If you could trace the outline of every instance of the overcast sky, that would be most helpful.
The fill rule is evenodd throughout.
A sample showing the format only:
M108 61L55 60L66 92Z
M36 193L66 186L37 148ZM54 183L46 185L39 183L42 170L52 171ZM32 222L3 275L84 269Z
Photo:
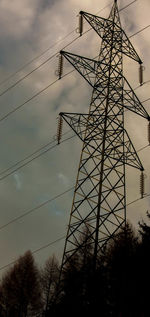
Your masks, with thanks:
M0 0L0 83L6 78L53 45L48 51L0 86L0 94L18 80L68 44L79 35L74 31L78 26L78 11L83 10L94 14L98 13L103 17L108 17L113 1L96 0ZM0 144L1 148L0 163L0 173L20 160L31 154L42 146L55 139L57 128L57 117L60 111L77 112L87 112L90 103L91 89L79 74L74 72L61 80L15 112L0 123ZM51 150L29 164L0 181L0 227L4 225L16 217L63 192L74 186L79 162L80 152L82 145L78 139L74 137ZM19 220L0 230L0 252L1 256L0 267L13 261L27 250L33 251L64 236L67 228L72 201L73 191L70 192ZM54 57L50 61L19 84L0 97L1 112L0 119L6 114L21 104L55 80L58 58ZM139 0L120 12L122 25L129 37L133 34L150 24L149 16L150 8L150 0ZM125 116L126 128L137 150L148 144L147 131L148 124L146 120L128 111ZM98 54L101 41L93 29L65 49L71 52L90 57L94 57ZM150 27L130 39L143 61L145 66L144 81L150 80L150 67L149 63L150 49L149 41L150 33ZM136 226L141 218L146 219L146 211L150 209L150 197L129 206L127 210L127 218ZM140 173L131 168L127 168L127 203L140 198L139 181ZM35 254L36 262L42 265L47 258L54 253L61 259L64 244L63 240ZM138 74L138 64L130 59L124 58L124 73L133 88L137 87L139 83ZM150 147L138 153L147 174L145 192L150 195ZM146 84L135 91L142 102L150 97L150 84ZM120 9L132 1L129 0L117 0ZM71 66L66 63L64 73L72 70ZM149 102L144 102L144 106L150 114ZM71 137L74 133L70 131L63 138ZM70 129L64 124L64 133ZM89 25L85 24L85 30L89 29Z

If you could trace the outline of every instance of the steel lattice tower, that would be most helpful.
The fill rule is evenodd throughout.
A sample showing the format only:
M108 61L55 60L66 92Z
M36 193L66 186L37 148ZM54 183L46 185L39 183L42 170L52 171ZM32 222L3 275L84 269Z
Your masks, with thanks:
M126 193L125 176L126 164L142 171L144 170L141 162L131 141L127 132L124 127L124 110L127 109L145 118L150 122L150 117L146 111L125 77L123 75L123 54L134 60L140 64L140 70L142 67L142 62L127 36L121 26L118 8L116 0L115 0L108 19L103 18L84 12L80 11L80 19L84 18L97 33L102 40L99 56L97 60L88 58L63 51L60 52L61 58L65 57L93 88L92 97L88 114L80 113L60 113L61 118L65 120L82 141L83 145L80 160L69 223L65 244L62 262L62 271L64 270L67 263L78 250L84 248L84 243L90 241L93 245L94 266L96 266L98 252L104 250L107 243L126 222ZM83 231L83 227L87 225L90 229L90 233L86 240L82 244L79 238Z

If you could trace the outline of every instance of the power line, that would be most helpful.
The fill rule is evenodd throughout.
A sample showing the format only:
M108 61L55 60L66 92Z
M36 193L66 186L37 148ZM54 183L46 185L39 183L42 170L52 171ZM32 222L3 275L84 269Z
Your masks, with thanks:
M48 146L55 142L55 140L51 141L44 145L39 148L31 154L25 157L12 165L4 170L0 172L0 176L11 170L13 169L11 168L14 168L18 165L22 163L33 156L34 155L39 152L43 149L44 149Z
M66 238L66 235L63 235L63 236L43 246L31 252L33 254L37 253L48 247L53 245L62 240ZM5 265L1 267L0 266L0 271L4 269L17 262L17 260L11 262L10 263ZM127 204L126 206L128 206L132 204L137 202L138 201L142 199L140 198L138 199L137 199ZM149 197L150 195L150 194L148 194L144 196L143 199Z
M142 87L144 85L150 82L150 80L148 80L144 82L143 83L142 85L138 85L138 86L134 88L134 90L138 90L137 89Z
M60 39L57 41L52 45L46 49L38 55L36 56L32 59L26 63L21 67L6 78L2 81L0 83L1 86L3 84L20 72L25 68L35 61L40 58L49 51L53 48L58 44L61 42L62 42L68 37L76 31L76 29L74 29L67 34L61 39ZM131 2L131 3L124 7L119 10L120 11L124 10L125 9L132 4L137 1L139 0L135 0ZM110 3L104 7L95 14L98 14L104 10L112 4Z
M48 247L53 245L58 242L59 242L64 239L65 239L66 235L63 236L57 239L56 240L49 243L48 244L41 247L33 251L32 254L34 254Z
M23 213L19 216L14 218L7 223L1 226L0 225L0 230L1 230L7 227L11 224L12 224L21 219L27 216L32 213L48 204L57 199L63 196L67 193L74 189L74 186L65 191L55 196L54 197L47 200L35 207Z
M149 97L148 99L144 100L143 103L149 101L150 99Z
M58 78L47 86L43 88L43 89L39 91L31 97L28 99L26 101L15 108L2 117L0 118L0 122L4 120L12 114L24 106L29 102L31 101L42 93L46 91L46 90L52 86L57 82L59 81L59 78ZM69 72L62 76L62 78L63 78L72 73L73 72L75 71L73 70Z
M55 140L54 140L42 146L37 150L35 151L31 154L27 156L23 159L14 164L1 172L0 171L0 176L4 174L4 173L8 173L1 177L0 177L0 181L6 178L11 175L18 170L24 167L36 159L45 154L56 147L57 147L57 144L56 144L49 148L45 150L41 153L37 154L36 156L32 158L32 156L41 151L42 149L47 148L47 146L55 142ZM74 135L72 136L67 138L61 141L61 143L66 142L76 136ZM144 149L150 146L149 145L149 144L145 146L137 151L138 152L139 152ZM22 162L23 164L18 167L15 167L19 164L21 164ZM71 131L67 131L67 132L62 135L64 135L70 132ZM26 162L25 162L28 158L29 160ZM23 163L24 161L25 163ZM14 168L16 169L13 169Z
M147 145L143 147L136 151L138 152L142 151L147 148L150 147L150 144Z
M11 166L7 168L1 172L0 171L0 176L4 174L7 173L5 176L0 177L0 181L11 175L18 170L24 167L36 159L43 155L57 146L57 144L47 149L41 153L32 158L31 157L42 150L42 149L47 148L47 146L55 142L55 140L54 140L52 141L51 141L45 145L42 146L37 150L32 153L21 160L17 162ZM61 143L62 143L74 137L76 135L72 136L63 140ZM141 150L146 148L149 147L149 143L148 145L143 147L143 148L138 150L137 152L141 151ZM150 98L147 99L141 102L143 103L149 100ZM22 163L23 163L20 167L15 167L20 164ZM64 135L70 132L70 130L63 134ZM30 160L26 162L25 162L28 158ZM140 87L139 85L138 89ZM128 109L125 110L128 111ZM12 169L14 170L12 171L11 171ZM12 168L16 168L14 169ZM8 173L6 172L10 172Z
M137 202L137 201L141 200L150 196L150 194L146 194L143 198L139 198L127 204L126 206L128 206L132 204Z
M7 81L23 70L23 69L32 63L36 60L38 59L46 53L53 48L59 43L64 40L76 30L74 30L69 33L63 38L57 41L56 43L45 50L40 54L35 57L31 60L25 64L20 68L13 73L1 82L0 81L0 85L4 84Z
M49 199L33 208L25 212L21 215L12 219L12 220L5 224L0 227L0 231L1 230L8 226L9 225L30 214L51 202L54 200L55 200L67 193L73 189L74 189L74 186L70 188L64 192L59 194L58 195L54 197ZM139 152L143 150L148 147L150 146L148 145L147 145L143 147L138 150L137 152ZM74 137L73 135L71 138ZM54 148L56 146L55 144ZM62 141L63 142L66 140Z
M65 236L63 236L51 242L50 243L43 246L31 252L33 254L34 254L44 249L57 243L58 242L59 242L64 239L65 239ZM2 270L10 266L11 265L15 264L17 261L18 260L16 260L12 261L12 262L1 267L0 266L0 270Z
M25 75L17 81L11 85L3 91L0 93L0 97L2 96L10 90L15 87L21 82L32 74L37 70L39 69L55 57L57 56L58 53L59 55L59 51L58 51L55 53L39 65L31 71ZM79 37L79 36L77 37L66 45L63 49L67 48L69 46L76 41Z
M38 251L36 249L36 252L40 251L39 250L43 249L43 247L39 249L38 250ZM60 239L59 240L60 242Z
M147 25L147 26L141 29L135 33L130 36L129 38L131 38L136 35L142 32L148 28L150 27L150 25Z
M26 101L15 108L2 117L0 118L0 122L4 120L12 114L24 106L29 102L31 101L45 91L56 83L59 79L57 79L51 83L47 86L39 91L34 95L28 99ZM73 70L69 72L62 76L63 79L66 75L67 76L73 72L75 71ZM136 35L136 33L132 35L132 36ZM141 33L143 30L144 29L141 29ZM90 29L87 31L86 31L87 33ZM76 39L72 41L72 42L76 40ZM139 30L138 34L140 32ZM70 45L69 43L68 45Z
M2 121L15 112L21 108L29 102L39 95L43 92L45 91L56 83L59 79L57 79L51 83L47 86L43 88L43 89L39 91L34 95L27 100L26 101L15 108L2 117L1 116L0 122Z
M119 12L120 12L128 7L134 3L138 1L139 0L135 0L133 1L119 10Z
M11 168L15 168L18 165L22 163L28 159L29 159L34 155L41 151L41 150L46 148L53 143L57 141L53 139L54 140L52 140L46 144L43 145L39 148L33 152L29 155L28 155L22 159L10 166L4 170L0 172L0 176L11 170L13 169ZM68 131L62 134L62 136L63 136L69 133L71 130ZM28 162L27 163L28 165Z
M41 68L43 66L53 58L60 52L58 51L55 53L43 62L28 73L22 77L18 80L3 91L0 93L0 97L2 96L10 90L15 87L21 82L27 78L37 70ZM69 33L61 40L57 42L54 45L47 49L42 53L38 56L39 57L41 57L46 52L55 46L61 41L65 39L77 29L75 29ZM79 38L81 36L78 36L72 41L66 45L63 49L63 50L69 46ZM31 62L29 62L19 70L14 73L14 75L25 68L25 66L29 65ZM130 5L137 1L138 0L135 0L129 4L121 9L119 10L121 11L123 10ZM97 14L99 13L103 10L109 6L111 5L109 4L95 14ZM90 28L81 35L84 35L93 29L91 28ZM139 33L141 31L138 31L138 32L132 35L131 37ZM32 62L35 61L37 58L36 56L32 61ZM9 79L14 76L13 75L12 73L12 75L7 78ZM0 85L6 81L7 81L7 79L0 83ZM148 27L146 27L141 30L144 30Z
M17 166L17 165L22 163L33 156L34 155L54 142L55 142L54 140L50 142L45 145L44 145L37 150L33 152L33 153L28 156L27 156L23 159L14 164L1 172L0 171L0 175L1 175L7 172L13 168ZM15 172L21 168L25 166L34 160L41 156L55 147L56 145L52 147L47 149L43 152L39 154L38 155L27 162L26 162L9 173L1 177L0 176L0 181L4 179ZM147 99L143 101L142 102L142 103L147 102L150 98ZM147 81L143 83L145 84L147 83L150 82L150 80ZM141 87L142 86L137 86L134 90ZM63 142L69 139L71 138L68 138L63 141ZM69 74L68 72L67 74L63 76L63 77ZM64 135L67 133L62 134ZM145 146L147 147L150 145ZM22 107L24 105L23 103ZM68 130L67 134L69 132ZM0 120L1 122L1 118Z
M13 84L0 93L0 97L10 90L11 89L18 85L21 82L29 76L34 72L40 68L48 62L53 58L59 54L59 51L58 51L55 53L39 65L31 71L22 77ZM54 45L47 49L42 53L37 57L40 57L48 51L55 46L60 42L67 38L68 36L76 31L76 29L75 29L69 33L61 40L57 42ZM36 56L32 61L27 63L27 64L14 73L14 75L15 75L22 70L28 65L32 62L36 60L37 58ZM77 37L61 49L63 50L69 46L79 38L81 36L79 36ZM110 4L104 7L104 8L97 12L97 14L109 6L110 6ZM89 31L93 29L91 27L89 30L84 32L82 35L82 36L86 34ZM0 85L4 83L7 79L0 83ZM8 77L9 80L12 76L13 78L13 73L12 75Z
M51 83L47 86L41 90L39 91L31 97L28 99L23 103L18 106L11 111L7 113L7 114L0 118L0 122L4 120L12 114L21 108L29 102L31 101L45 91L56 83L59 79L57 79ZM75 71L73 70L69 72L62 76L62 78L63 78L73 72ZM143 31L143 29L140 29L142 30L137 33L139 33ZM136 33L132 35L133 36L137 35L136 34ZM90 29L87 31L86 31L87 33ZM73 40L74 41L77 39ZM68 45L70 45L69 43Z
M11 89L18 85L18 84L28 77L34 72L39 69L53 58L58 54L56 53L54 54L46 60L31 71L18 80L6 89L0 93L0 97L4 95L6 93Z
M20 166L16 168L12 171L1 177L0 176L0 181L6 178L11 175L18 170L24 167L36 159L45 154L59 145L56 144L51 147L45 150L41 153L40 153L33 158L32 158L28 161L24 163L23 162L24 160L25 162L26 158L20 161L19 163L22 162L23 164ZM61 141L61 143L65 142L73 138L74 137L76 136L74 135L72 135L72 136L65 139ZM13 166L8 168L7 171L13 168L14 166L13 164ZM27 157L29 158L34 155L32 154L29 156ZM6 170L2 172L1 171L0 175L6 171ZM38 149L36 152L33 153L35 153L39 151ZM17 165L18 163L14 164ZM43 148L42 146L41 148ZM51 145L51 142L50 143Z
M25 64L20 68L13 73L5 79L4 80L0 82L0 85L4 84L6 82L17 74L29 65L35 61L40 58L46 53L56 46L58 44L61 42L62 42L68 37L76 31L76 29L73 29L72 31L67 34L61 39L57 41L51 46L46 49L38 55ZM43 63L41 64L36 68L32 71L30 72L25 76L20 79L20 80L10 87L10 89L17 85L17 83L21 82L23 80L28 76L34 72L36 70L45 64L50 59L48 59ZM110 4L106 5L106 6L96 13L97 14L101 12L109 6L110 6ZM65 48L71 44L70 42ZM58 52L57 51L54 55L58 54ZM50 58L54 57L53 54ZM77 36L76 40L78 38Z

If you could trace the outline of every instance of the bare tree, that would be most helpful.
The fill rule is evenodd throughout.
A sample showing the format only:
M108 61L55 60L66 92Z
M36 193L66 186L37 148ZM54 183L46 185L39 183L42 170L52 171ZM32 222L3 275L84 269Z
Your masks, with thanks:
M40 275L37 267L34 262L34 259L30 251L28 251L18 259L13 267L6 272L2 278L1 289L1 304L5 312L4 316L11 317L18 317L37 316L37 313L42 309L42 305L40 283Z
M43 294L44 309L45 315L47 312L49 307L53 301L53 299L55 295L58 279L59 273L59 264L54 254L51 258L50 256L46 262L41 274L41 279Z

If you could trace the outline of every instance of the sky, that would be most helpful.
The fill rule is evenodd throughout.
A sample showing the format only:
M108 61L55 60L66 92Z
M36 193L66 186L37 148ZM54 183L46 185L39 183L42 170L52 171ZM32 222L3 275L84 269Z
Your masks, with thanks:
M98 55L101 41L93 29L69 45L68 44L78 37L76 30L78 26L78 14L80 10L92 13L107 18L109 14L113 1L99 0L43 0L0 0L0 105L1 109L0 120L0 144L1 148L0 163L0 178L7 174L2 172L47 144L52 141L51 146L56 144L57 120L59 112L87 112L92 91L90 87L78 73L74 72L58 81L29 102L24 102L57 79L56 74L58 62L57 53L66 46L65 50L74 53L92 58ZM66 235L73 195L73 189L57 199L52 200L56 196L72 188L75 184L82 144L74 135L64 123L63 133L68 133L62 137L71 139L62 143L0 181L0 251L1 255L0 264L0 272L3 273L2 267L14 261L27 250L35 251ZM150 8L150 0L138 0L120 12L122 26L129 37L143 28L150 24L149 16ZM146 120L128 111L125 116L125 126L137 151L148 144L147 129L148 124ZM150 27L130 39L143 62L144 68L144 81L150 80L150 67L149 63L150 47L149 43ZM127 218L136 228L139 221L146 220L146 211L150 211L150 196L128 206L127 211ZM139 181L140 173L132 168L127 168L126 178L127 204L141 197ZM54 253L61 260L64 244L64 239L34 254L38 265L43 265L46 259ZM124 74L134 89L139 85L138 72L139 65L128 58L124 58ZM139 155L145 169L145 192L150 195L150 148L146 147ZM142 102L150 97L149 87L150 82L135 90L137 95ZM55 56L25 79L2 95L5 90L53 55ZM33 212L6 226L4 225L34 208ZM118 6L121 8L133 1L127 0L118 0ZM64 66L64 75L74 69L65 61ZM24 103L22 107L4 119L5 115ZM149 102L142 103L150 114ZM35 209L48 200L52 201L41 208ZM89 25L84 23L84 31L89 30Z

